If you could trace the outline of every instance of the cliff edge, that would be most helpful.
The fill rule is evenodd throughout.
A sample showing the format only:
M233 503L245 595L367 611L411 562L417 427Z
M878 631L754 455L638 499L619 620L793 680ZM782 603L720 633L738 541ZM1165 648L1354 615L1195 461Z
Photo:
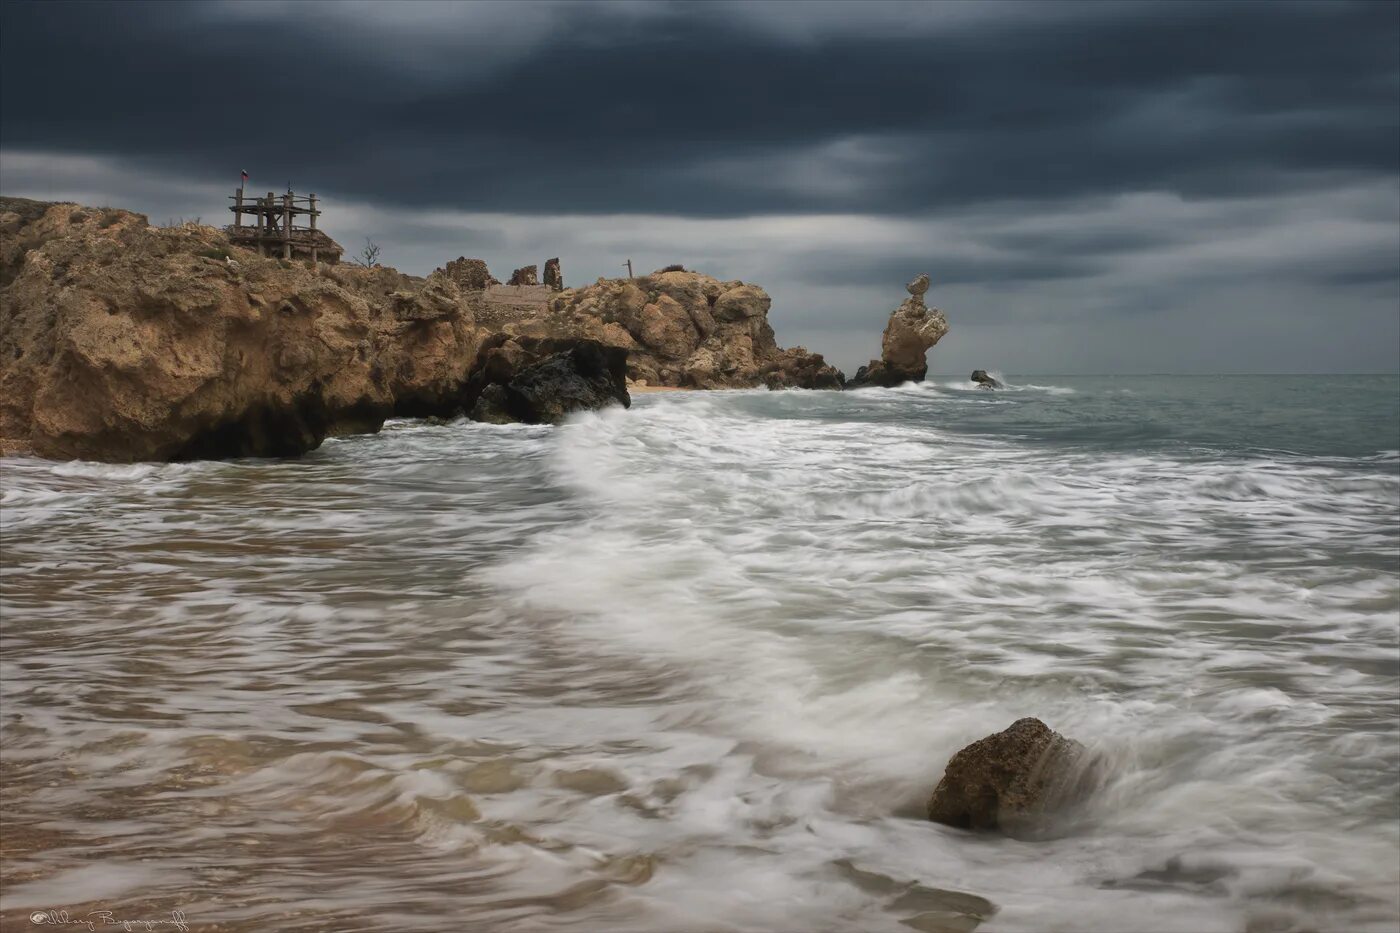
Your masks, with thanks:
M557 262L549 269L550 284L500 285L480 263L449 264L423 279L383 267L309 266L234 247L220 229L196 224L152 228L144 216L124 210L0 197L0 452L63 459L129 461L296 455L316 447L326 436L378 430L385 417L490 413L482 420L523 419L555 421L580 408L628 403L626 380L700 388L753 386L838 388L842 377L816 354L778 348L767 319L770 297L759 287L688 272L669 272L563 290Z

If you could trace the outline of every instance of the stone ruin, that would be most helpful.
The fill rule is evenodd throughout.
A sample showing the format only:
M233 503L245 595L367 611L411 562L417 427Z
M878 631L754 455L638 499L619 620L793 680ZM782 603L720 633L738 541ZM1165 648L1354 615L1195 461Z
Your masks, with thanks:
M484 260L464 257L460 257L444 265L443 270L464 292L483 292L502 283L491 274ZM564 290L560 261L557 257L546 260L544 265L543 284L539 279L536 265L530 265L514 270L506 285L517 288L547 288L554 293Z
M461 257L447 263L442 270L457 284L479 322L502 324L519 319L522 314L532 314L546 310L554 296L564 288L558 258L550 259L545 264L545 283L540 285L536 265L529 265L515 270L507 283L502 283L491 274L485 262L480 259Z
M489 286L501 284L490 273L484 260L459 257L458 259L448 262L443 269L463 291L483 291Z
M549 287L555 291L562 291L564 288L559 258L547 259L544 266L543 284Z

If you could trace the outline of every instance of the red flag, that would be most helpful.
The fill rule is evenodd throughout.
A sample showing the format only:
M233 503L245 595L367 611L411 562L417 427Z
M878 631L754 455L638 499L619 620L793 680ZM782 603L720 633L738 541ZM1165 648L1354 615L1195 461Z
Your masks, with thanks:
M244 169L241 173L241 180L245 184L249 177L248 173Z

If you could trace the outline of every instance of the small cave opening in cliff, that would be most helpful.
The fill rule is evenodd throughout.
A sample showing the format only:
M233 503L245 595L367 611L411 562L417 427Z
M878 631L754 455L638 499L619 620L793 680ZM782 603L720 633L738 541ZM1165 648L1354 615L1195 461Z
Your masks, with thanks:
M319 446L330 431L334 419L320 392L308 392L295 399L290 406L258 405L250 408L236 418L222 421L194 434L169 458L173 461L186 461L210 459L232 459L246 457L297 457Z

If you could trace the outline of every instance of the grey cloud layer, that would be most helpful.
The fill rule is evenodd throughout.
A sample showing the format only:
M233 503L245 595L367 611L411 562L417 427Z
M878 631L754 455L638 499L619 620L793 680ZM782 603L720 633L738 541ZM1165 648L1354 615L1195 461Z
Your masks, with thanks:
M1247 369L1394 368L1400 359L1400 5L1389 3L1019 3L39 4L20 1L0 5L0 183L8 193L44 194L47 187L146 210L154 217L215 213L240 167L251 170L255 190L313 186L336 202L335 231L348 246L373 234L395 263L420 273L459 253L481 253L500 269L561 254L573 279L615 274L621 258L683 263L762 282L774 293L780 336L829 351L847 368L869 356L902 280L928 269L955 325L943 357L1021 369L1228 368Z
M254 6L5 3L3 115L7 146L109 152L188 169L234 151L245 162L392 202L491 210L649 212L716 215L852 210L915 213L954 203L1000 198L1058 199L1127 188L1216 193L1299 183L1297 173L1393 172L1400 153L1395 6L1389 3L1096 5L1112 14L1025 21L1025 7L903 35L842 31L833 10L859 24L861 5L824 7L823 32L783 42L780 12L769 11L762 31L734 5L426 7L376 31L345 22L355 8L312 5ZM766 176L784 164L807 172L807 184L775 184ZM253 119L295 127L286 133L252 130ZM502 14L523 7L518 25Z

